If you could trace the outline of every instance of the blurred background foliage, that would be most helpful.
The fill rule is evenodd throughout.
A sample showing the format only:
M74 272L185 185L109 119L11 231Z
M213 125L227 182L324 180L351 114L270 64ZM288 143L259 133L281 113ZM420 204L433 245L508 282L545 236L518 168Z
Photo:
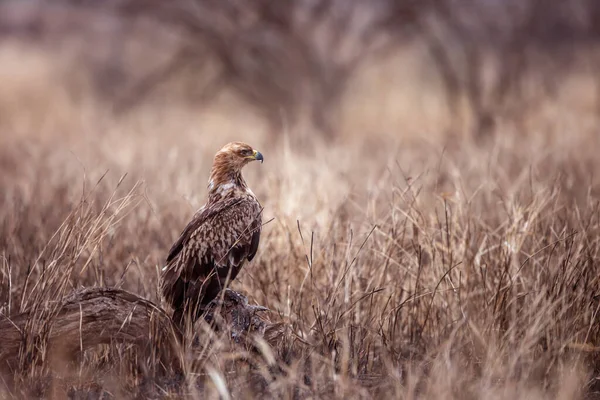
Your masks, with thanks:
M67 77L67 97L77 99L83 87L94 90L115 114L126 114L142 104L184 104L203 108L225 99L247 107L275 134L296 123L333 140L343 131L367 134L401 124L423 130L433 129L454 135L466 133L482 140L497 129L498 123L525 124L525 115L542 112L549 100L563 99L567 105L584 107L592 116L600 112L600 78L597 73L600 62L600 3L595 0L571 0L550 4L542 0L297 0L293 1L191 0L129 0L93 1L59 0L0 1L0 32L4 41L34 42L53 54ZM360 118L344 118L349 114Z

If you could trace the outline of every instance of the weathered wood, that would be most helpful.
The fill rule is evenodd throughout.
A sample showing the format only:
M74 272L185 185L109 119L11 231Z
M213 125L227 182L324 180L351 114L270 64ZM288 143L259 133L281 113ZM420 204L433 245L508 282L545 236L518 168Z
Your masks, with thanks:
M47 339L41 344L48 349L46 358L59 355L65 359L74 359L81 352L100 344L119 343L133 344L149 352L154 351L160 362L170 365L176 364L176 347L179 343L177 331L166 312L151 302L136 295L123 290L107 288L87 288L72 294L64 300L54 315L44 315L44 309L52 305L36 305L32 310L10 317L0 316L0 360L3 369L7 367L13 370L17 366L19 357L23 358L24 348L28 341L35 340L31 335L31 326L35 327L35 331L48 331ZM152 347L161 346L159 352Z
M133 345L156 360L156 365L163 370L179 371L181 350L181 333L172 321L168 313L155 304L136 295L123 290L110 288L86 288L65 298L60 305L53 304L37 305L26 312L10 317L0 316L0 370L16 371L27 363L40 358L27 353L33 349L38 352L46 348L43 360L50 360L57 356L62 360L74 360L84 351L100 344L121 343ZM274 325L258 317L257 312L267 310L263 307L249 305L246 296L227 289L220 298L211 303L205 314L205 320L214 322L217 329L227 329L235 342L245 341L248 332L257 333L269 341L277 336L279 325Z

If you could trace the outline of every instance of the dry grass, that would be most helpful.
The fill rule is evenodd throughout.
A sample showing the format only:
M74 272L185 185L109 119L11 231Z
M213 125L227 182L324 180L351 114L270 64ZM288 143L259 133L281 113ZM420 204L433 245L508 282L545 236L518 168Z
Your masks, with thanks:
M461 135L448 136L433 84L422 94L412 74L392 89L381 75L386 66L367 70L348 92L340 113L340 136L331 143L297 125L275 134L234 100L223 98L207 109L194 110L173 100L170 106L145 106L124 117L115 117L85 89L73 99L47 56L6 43L0 58L27 57L29 70L3 62L2 76L19 70L23 77L0 95L0 312L7 317L31 308L35 309L23 335L19 364L2 373L2 396L63 396L165 397L189 394L195 397L358 398L593 398L598 392L600 329L596 319L600 304L600 179L599 138L586 108L568 98L547 103L524 126L500 125L496 136L483 144ZM212 154L230 139L244 140L264 152L266 163L247 167L247 180L264 205L266 225L258 255L232 285L256 303L271 308L270 319L287 327L272 348L261 341L254 352L204 328L198 334L204 346L179 349L184 372L156 376L152 358L124 344L102 345L86 350L76 361L48 359L46 343L59 302L77 288L96 286L121 287L158 304L158 273L168 249L196 208L203 203ZM583 97L582 88L569 81L564 86Z

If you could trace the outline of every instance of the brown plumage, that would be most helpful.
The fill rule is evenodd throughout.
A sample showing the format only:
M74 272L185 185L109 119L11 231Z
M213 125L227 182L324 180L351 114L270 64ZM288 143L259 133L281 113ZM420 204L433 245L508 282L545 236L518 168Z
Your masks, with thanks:
M181 328L186 317L190 317L192 322L198 318L204 306L212 300L235 278L246 261L251 261L256 253L260 239L262 207L242 177L241 170L249 161L258 160L263 161L262 155L248 145L240 142L226 144L215 156L208 186L208 201L194 216L171 248L162 272L161 293L174 309L173 319Z

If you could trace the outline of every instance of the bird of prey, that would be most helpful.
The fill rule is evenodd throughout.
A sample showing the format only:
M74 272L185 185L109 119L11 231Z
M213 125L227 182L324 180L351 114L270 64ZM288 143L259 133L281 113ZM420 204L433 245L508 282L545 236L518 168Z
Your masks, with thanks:
M195 321L201 314L204 306L211 302L225 287L227 283L235 279L245 262L253 259L257 251L260 237L262 208L254 194L247 185L241 173L242 168L250 162L257 160L263 162L263 155L245 143L233 142L226 145L215 154L208 185L208 201L197 212L170 249L161 278L161 292L165 299L174 308L173 321L183 330L185 320Z

